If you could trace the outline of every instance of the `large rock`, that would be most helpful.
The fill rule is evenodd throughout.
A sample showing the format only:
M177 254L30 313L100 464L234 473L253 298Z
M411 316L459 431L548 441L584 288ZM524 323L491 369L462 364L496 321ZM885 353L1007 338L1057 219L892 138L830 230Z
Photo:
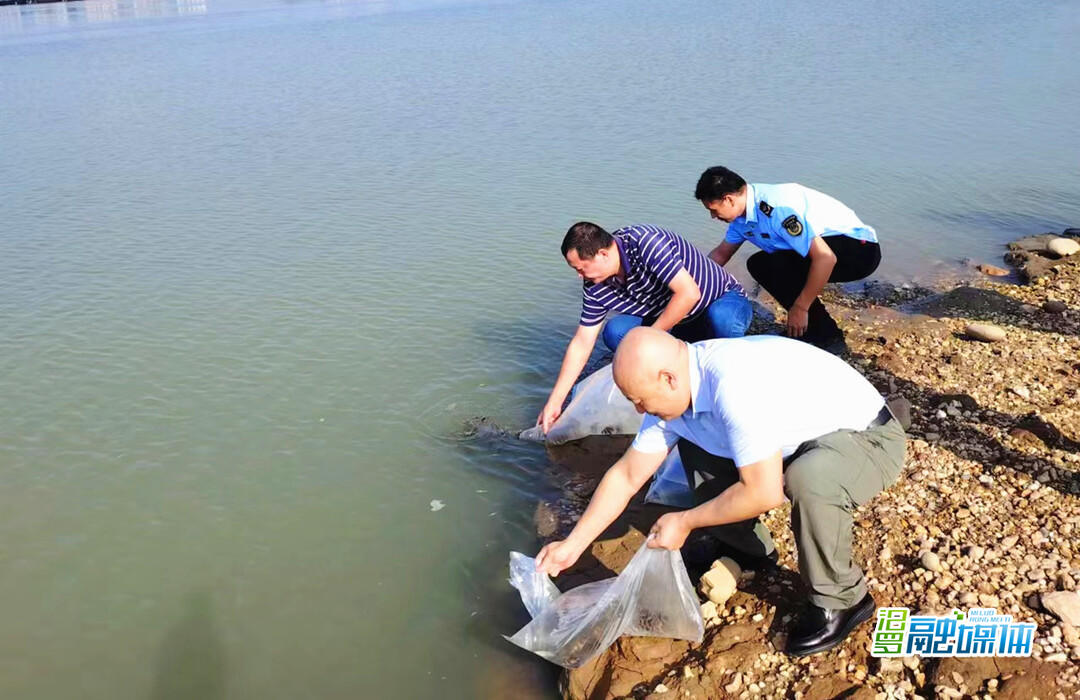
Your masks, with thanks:
M974 319L989 319L1006 315L1025 317L1027 313L1022 302L990 289L962 286L944 293L928 297L913 304L913 310L937 318L946 317Z
M1050 253L1059 257L1065 257L1073 255L1080 252L1080 244L1075 240L1068 238L1056 238L1051 240L1047 244L1047 249Z
M1042 234L1024 237L1009 243L1007 248L1011 252L1017 252L1040 253L1045 251L1050 241L1060 237L1058 234L1050 233Z
M975 323L970 323L965 328L965 333L972 338L985 342L996 342L1004 339L1006 334L1005 330L997 326L991 324Z
M701 577L702 592L714 603L718 606L723 605L734 593L737 587L737 581L742 569L734 560L725 557L714 564L712 568Z
M1063 621L1075 627L1080 625L1080 593L1073 591L1058 591L1041 594L1040 599L1042 607Z
M1060 237L1049 233L1036 236L1032 236L1020 239L1009 244L1009 250L1004 257L1006 262L1018 268L1021 278L1026 282L1031 282L1045 274L1057 264L1052 258L1052 254L1048 252L1048 245L1053 240Z
M563 696L569 700L622 697L628 696L638 684L655 682L670 667L682 659L690 649L690 642L664 638L624 636L593 660L576 669L565 671L561 681Z

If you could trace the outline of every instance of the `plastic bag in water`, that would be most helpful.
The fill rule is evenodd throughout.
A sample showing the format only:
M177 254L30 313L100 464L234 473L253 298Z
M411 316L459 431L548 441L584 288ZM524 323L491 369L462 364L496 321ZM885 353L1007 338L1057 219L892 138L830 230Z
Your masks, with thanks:
M638 413L631 402L625 398L614 382L612 366L608 364L596 371L577 385L573 398L565 410L546 435L546 441L551 444L561 444L592 435L635 435L640 427L644 416Z
M616 577L586 584L551 599L550 591L554 586L547 575L535 571L535 559L511 552L511 583L520 591L523 601L533 616L532 621L507 640L563 667L577 668L606 649L621 635L669 637L700 643L703 637L704 625L697 598L679 552L665 549L650 549L644 543L624 570Z
M510 556L510 584L520 592L524 605L532 617L536 617L557 598L560 596L560 592L548 575L536 569L535 560L523 554L511 551Z
M684 468L676 446L668 455L655 474L651 485L645 497L645 503L653 503L686 509L694 507L695 503L693 492L688 484Z
M545 434L544 434L542 425L535 425L535 426L520 432L518 436L521 440L533 442L545 442Z

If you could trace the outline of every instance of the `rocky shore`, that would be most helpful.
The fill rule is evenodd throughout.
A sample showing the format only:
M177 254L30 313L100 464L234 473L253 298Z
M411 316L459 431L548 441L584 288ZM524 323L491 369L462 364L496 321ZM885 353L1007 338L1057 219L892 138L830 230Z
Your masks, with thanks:
M910 420L908 457L901 480L856 513L856 559L862 564L877 603L939 615L955 608L990 607L1037 626L1031 658L873 659L870 655L872 622L863 625L838 649L799 660L781 653L786 632L804 596L799 578L787 504L763 516L779 547L780 569L766 574L741 573L737 590L721 607L705 602L706 637L702 645L653 638L623 638L591 664L563 675L561 689L565 698L826 698L979 697L1066 699L1080 697L1080 420L1080 259L1077 228L1065 232L1066 243L1047 244L1058 236L1034 237L1013 243L1005 259L1010 269L980 263L971 280L944 290L871 285L862 294L834 294L826 300L848 333L848 359ZM551 456L566 467L566 499L537 508L538 530L546 540L565 535L586 502L599 470L626 446L626 439L588 448L574 445ZM629 510L558 583L563 589L622 570L661 508L642 505L639 497ZM756 332L776 332L770 323L759 322Z

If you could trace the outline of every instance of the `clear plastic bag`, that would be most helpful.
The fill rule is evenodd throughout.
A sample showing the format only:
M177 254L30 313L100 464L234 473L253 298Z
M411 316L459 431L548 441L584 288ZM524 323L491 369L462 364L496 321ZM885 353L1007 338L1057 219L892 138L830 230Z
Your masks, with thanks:
M688 484L684 468L676 446L668 455L655 474L651 485L645 497L645 503L653 503L687 509L695 506L693 491Z
M511 551L510 556L510 572L509 583L520 592L523 603L532 617L536 617L557 598L560 596L560 592L548 575L536 569L535 560L521 553Z
M625 398L614 382L612 366L608 364L591 374L576 386L573 398L565 410L546 435L546 443L558 445L592 435L635 435L640 427L644 416L638 413L631 402Z
M650 549L644 543L622 572L616 577L586 584L550 599L550 578L535 571L535 559L511 552L511 583L520 591L523 601L533 616L533 620L507 640L563 667L577 668L606 649L621 635L669 637L700 643L704 632L703 620L697 598L679 552L663 549Z

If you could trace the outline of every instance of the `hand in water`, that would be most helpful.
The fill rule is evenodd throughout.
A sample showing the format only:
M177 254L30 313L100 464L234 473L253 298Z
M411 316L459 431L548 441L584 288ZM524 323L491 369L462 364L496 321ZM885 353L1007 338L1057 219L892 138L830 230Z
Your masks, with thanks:
M558 419L562 413L561 402L554 403L550 398L538 416L536 424L541 426L546 435L552 426Z

